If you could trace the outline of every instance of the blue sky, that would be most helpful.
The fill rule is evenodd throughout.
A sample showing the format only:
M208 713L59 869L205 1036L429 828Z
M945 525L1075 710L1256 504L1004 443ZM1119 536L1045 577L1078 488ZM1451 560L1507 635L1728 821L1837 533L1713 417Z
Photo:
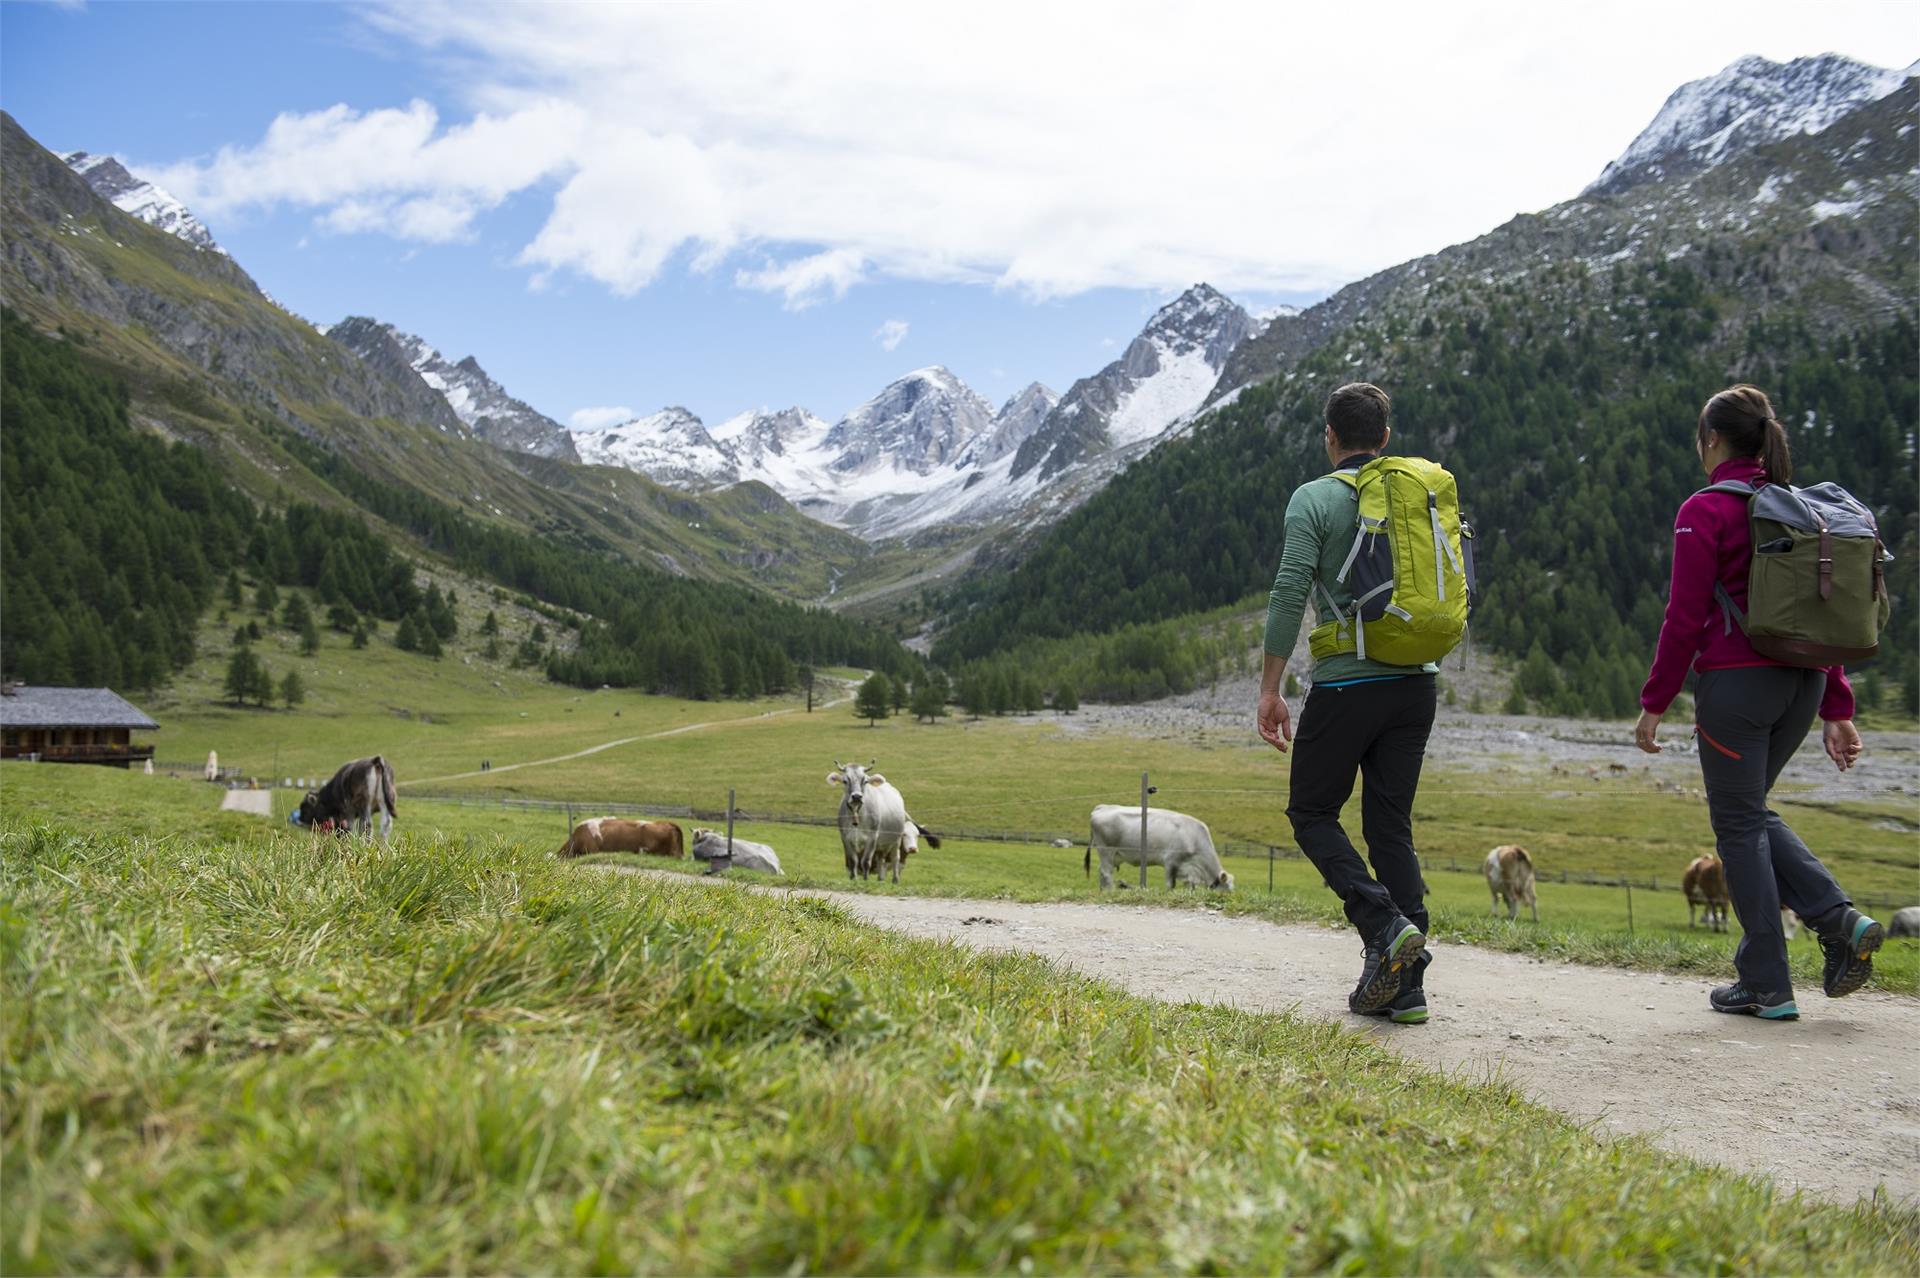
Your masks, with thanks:
M684 404L711 423L746 407L800 405L833 419L908 369L943 362L996 402L1037 378L1061 390L1114 357L1154 308L1193 280L1207 278L1249 306L1312 301L1346 282L1571 196L1634 137L1674 87L1754 51L1778 59L1833 49L1885 66L1912 60L1912 11L1897 4L1744 5L1740 25L1664 6L1587 30L1538 5L1407 6L1376 40L1367 82L1324 50L1353 36L1337 19L1223 5L1114 7L1095 25L1080 11L993 6L533 6L419 1L407 4L0 4L0 103L47 147L113 153L181 195L267 291L316 322L368 313L420 334L454 358L471 353L512 391L563 422L578 410Z

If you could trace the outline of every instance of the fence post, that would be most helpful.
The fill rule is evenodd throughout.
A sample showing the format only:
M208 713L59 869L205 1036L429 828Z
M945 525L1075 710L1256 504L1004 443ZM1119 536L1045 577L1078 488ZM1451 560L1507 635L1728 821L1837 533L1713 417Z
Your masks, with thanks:
M1634 931L1634 924L1632 898L1632 885L1630 880L1623 880L1625 883L1629 931L1631 935Z
M1274 890L1274 861L1276 848L1272 845L1268 845L1269 879L1268 887L1270 896Z
M1148 780L1148 772L1141 773L1141 792L1140 805L1141 809L1140 862L1139 885L1143 889L1147 886L1148 812L1148 798L1150 791Z
M732 860L735 807L735 790L730 788L728 793L727 810L726 854L729 865Z

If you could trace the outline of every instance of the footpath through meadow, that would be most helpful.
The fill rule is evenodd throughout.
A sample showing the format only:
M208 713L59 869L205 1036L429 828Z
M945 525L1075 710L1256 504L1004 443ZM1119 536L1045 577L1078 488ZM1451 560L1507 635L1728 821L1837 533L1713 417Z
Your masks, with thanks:
M1846 1203L1883 1189L1911 1203L1920 1195L1920 1000L1872 992L1828 1001L1817 988L1798 992L1801 1021L1773 1024L1708 1011L1704 979L1561 963L1436 941L1428 981L1434 1019L1422 1026L1394 1026L1346 1012L1344 998L1359 970L1360 945L1350 933L1195 910L1072 903L1036 903L812 892L834 901L865 922L922 937L1041 955L1145 997L1338 1019L1423 1065L1472 1078L1505 1078L1542 1104L1593 1123L1601 1133L1646 1135L1665 1149Z

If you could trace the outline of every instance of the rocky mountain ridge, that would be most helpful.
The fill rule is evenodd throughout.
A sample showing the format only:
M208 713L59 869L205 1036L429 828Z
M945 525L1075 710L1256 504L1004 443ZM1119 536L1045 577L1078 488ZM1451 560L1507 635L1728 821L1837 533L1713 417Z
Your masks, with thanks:
M1877 67L1831 52L1778 64L1760 56L1743 57L1714 75L1684 84L1668 98L1652 121L1582 194L1589 195L1618 193L1640 183L1667 181L1700 171L1763 145L1799 135L1817 134L1856 109L1896 92L1920 64L1897 70Z

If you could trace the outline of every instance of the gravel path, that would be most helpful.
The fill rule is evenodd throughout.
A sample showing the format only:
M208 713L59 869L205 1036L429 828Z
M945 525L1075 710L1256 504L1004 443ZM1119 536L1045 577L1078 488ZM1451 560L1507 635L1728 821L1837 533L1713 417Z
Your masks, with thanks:
M272 792L268 790L229 790L224 793L220 806L221 811L237 811L265 817L272 817Z
M1839 1201L1851 1201L1881 1188L1898 1199L1920 1198L1920 1000L1867 992L1832 1002L1815 990L1801 995L1802 1021L1776 1024L1707 1011L1707 982L1692 978L1556 963L1458 945L1437 944L1429 981L1435 1018L1423 1026L1396 1027L1345 1012L1345 996L1358 972L1359 944L1344 932L1182 909L813 893L834 900L865 922L922 937L1050 957L1137 994L1173 1002L1209 1002L1260 1012L1289 1012L1340 1020L1423 1065L1475 1079L1499 1074L1544 1105L1595 1124L1601 1132L1645 1134L1665 1149Z

